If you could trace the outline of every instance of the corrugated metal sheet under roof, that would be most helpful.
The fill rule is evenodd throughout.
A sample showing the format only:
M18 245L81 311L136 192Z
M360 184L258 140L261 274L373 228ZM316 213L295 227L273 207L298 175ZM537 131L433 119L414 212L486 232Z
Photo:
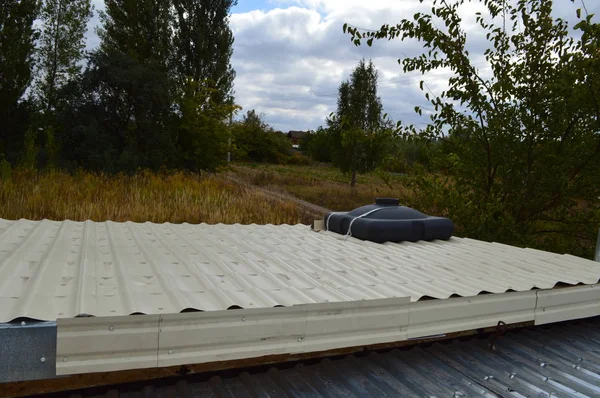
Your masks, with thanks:
M600 263L569 256L457 238L448 241L377 244L344 237L330 232L313 232L307 226L208 225L95 222L13 221L0 220L0 322L7 322L20 317L48 320L73 317L84 314L99 316L127 315L134 313L176 313L188 309L205 310L221 310L233 307L256 308L299 304L410 296L413 302L426 296L441 299L453 296L473 296L483 292L525 291L534 288L551 288L560 282L568 284L596 284L600 278Z

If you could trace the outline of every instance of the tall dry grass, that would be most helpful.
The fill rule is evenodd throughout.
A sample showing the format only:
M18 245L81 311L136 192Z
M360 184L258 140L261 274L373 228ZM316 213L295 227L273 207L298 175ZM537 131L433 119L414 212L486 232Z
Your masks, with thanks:
M44 219L61 220L67 219L79 221L87 220L100 221L106 220L143 222L200 223L282 224L311 223L311 216L293 202L270 198L263 193L241 186L216 175L203 175L179 172L158 174L142 172L132 176L121 175L112 176L82 172L73 175L56 171L40 173L14 170L11 175L0 180L0 218L9 219L24 218L34 220Z
M330 166L262 165L234 165L233 171L237 177L242 178L248 183L274 190L287 193L306 201L336 211L347 211L364 205L373 203L376 197L385 197L406 198L409 193L403 183L403 177L398 175L370 173L358 176L357 183L353 189L349 185L349 178L338 170Z

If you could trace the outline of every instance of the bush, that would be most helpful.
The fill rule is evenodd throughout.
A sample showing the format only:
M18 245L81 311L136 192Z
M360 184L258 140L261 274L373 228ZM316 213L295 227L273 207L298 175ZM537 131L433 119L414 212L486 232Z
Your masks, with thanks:
M312 164L312 160L309 157L299 153L294 153L293 155L288 158L286 163L290 165L293 165L308 166Z
M301 149L305 149L313 160L318 162L327 163L332 162L333 138L329 131L321 127L319 127L317 131L306 135L301 144Z
M0 180L5 181L11 181L12 175L12 169L10 164L6 159L5 155L4 154L0 154Z
M265 162L279 164L285 163L292 153L292 147L291 143L283 133L276 132L269 126L252 110L248 112L243 121L233 124L232 131L236 149L234 154L236 159L242 161Z

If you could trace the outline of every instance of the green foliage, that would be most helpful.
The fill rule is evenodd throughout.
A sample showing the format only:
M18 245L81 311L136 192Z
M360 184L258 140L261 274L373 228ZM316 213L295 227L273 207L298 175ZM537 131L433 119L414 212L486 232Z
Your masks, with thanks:
M430 126L422 132L409 125L402 130L407 136L419 135L426 139L445 141L446 161L450 177L417 173L412 186L417 194L415 201L418 207L454 218L462 233L471 237L588 255L595 238L594 231L600 223L597 198L600 194L600 110L598 25L589 16L576 27L584 32L579 40L570 35L566 21L552 18L552 0L519 0L513 3L500 0L484 0L485 12L476 14L477 37L486 37L489 45L484 54L492 73L484 76L473 64L466 45L469 41L460 16L465 2L461 0L450 4L442 0L433 0L432 14L420 13L393 26L383 25L379 31L362 33L351 27L347 28L355 45L363 40L384 39L418 40L426 50L423 54L401 60L405 72L417 71L426 74L439 68L449 68L454 74L448 81L448 89L436 96L427 91L425 95L433 109Z
M7 160L4 154L0 154L0 180L4 182L11 181L12 181L12 169L10 164Z
M310 157L307 156L300 153L295 153L287 159L286 164L291 165L304 166L308 166L312 164L313 163Z
M236 109L231 96L232 70L229 63L231 52L231 32L227 25L231 2L131 0L107 0L105 10L99 14L103 25L97 30L101 40L101 46L90 55L87 69L78 80L64 86L59 92L62 99L57 116L59 127L56 140L61 146L61 160L63 165L71 168L80 167L93 170L133 172L141 167L156 170L164 167L213 170L227 160L228 143L230 132L226 122Z
M21 167L26 170L34 170L37 168L37 164L38 148L36 144L36 140L37 136L36 132L31 127L25 132L24 143L24 148L23 153L20 164Z
M363 173L374 170L381 162L381 158L390 140L390 134L389 130L379 129L369 132L357 128L343 130L341 133L341 151L348 157L346 161L342 162L338 160L339 167L343 172L350 173L358 172Z
M332 143L332 159L334 164L344 172L351 175L351 186L355 186L357 173L363 173L374 170L381 162L384 157L392 134L389 124L382 113L383 107L377 93L377 82L378 74L372 62L367 63L362 59L352 73L350 80L341 83L338 92L338 101L337 112L327 120L328 128Z
M236 0L105 0L97 32L102 43L85 59L85 37L88 22L93 14L92 0L5 0L0 10L0 153L6 153L8 161L25 163L27 168L44 167L76 169L80 168L111 172L133 172L140 168L156 170L163 168L213 169L226 160L230 132L227 121L236 109L233 99L233 80L235 73L231 65L233 35L229 25L229 13ZM31 86L33 62L37 61L35 85ZM277 146L283 142L269 137ZM33 131L40 132L39 138L33 135ZM34 28L35 20L40 34Z
M30 123L32 110L30 105L23 97L31 81L34 61L35 42L38 36L34 28L33 23L38 16L39 4L37 0L3 0L0 9L0 153L4 153L10 158L17 158L22 150L23 136Z
M38 76L36 80L36 89L38 98L45 112L53 111L56 106L57 92L80 73L81 63L85 54L85 35L87 31L87 24L93 14L91 0L44 0L40 15L41 29L40 44L37 52L38 64Z
M47 166L50 169L54 169L57 167L58 163L59 148L57 142L55 138L55 134L54 127L48 126L45 131L46 137Z
M236 159L243 161L278 163L284 163L291 154L292 148L291 143L283 133L277 132L265 123L261 115L256 114L255 110L249 110L240 122L233 123L232 131L236 148Z
M189 77L195 81L206 81L217 90L212 91L211 101L217 104L233 104L233 82L235 74L230 62L233 51L233 34L229 26L229 15L232 6L238 3L234 0L172 0L172 4L175 11L174 26L174 41L173 60L176 79L180 87Z
M312 159L318 162L328 163L332 162L332 154L334 142L332 134L326 129L322 127L319 127L316 132L312 132L306 135L303 140L300 148L306 151Z
M224 121L236 110L235 106L213 102L213 94L219 90L195 82L189 79L179 104L182 116L178 140L178 153L183 159L183 163L186 168L194 170L203 169L213 170L226 162L229 148L228 142L231 136L228 127Z
M99 13L102 25L98 30L98 34L101 39L100 51L106 54L111 54L115 52L120 52L127 56L132 58L142 65L150 65L163 71L167 72L172 54L172 28L171 1L145 0L105 0L105 11Z
M437 160L443 156L441 146L439 142L434 142L416 137L412 137L394 136L390 141L384 158L381 163L381 168L386 171L398 173L408 173L417 166L421 166L431 172L440 171L443 167L443 163Z
M148 168L157 171L161 166L172 167L176 165L175 135L176 119L172 112L172 99L170 93L170 81L165 73L154 63L143 64L134 58L121 52L111 50L108 54L100 51L91 56L89 66L83 76L81 85L70 87L74 100L66 102L71 105L64 107L63 112L59 117L64 134L61 139L62 157L67 163L93 170L102 170L111 172L122 171L133 172L139 168Z

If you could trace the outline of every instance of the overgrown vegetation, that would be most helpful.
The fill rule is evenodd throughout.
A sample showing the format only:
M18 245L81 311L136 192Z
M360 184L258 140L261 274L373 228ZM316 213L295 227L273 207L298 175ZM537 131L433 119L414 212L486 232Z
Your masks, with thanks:
M390 152L391 145L393 138L392 123L383 112L383 106L377 91L377 85L378 73L372 61L366 62L363 58L352 72L350 79L341 83L338 90L337 110L328 117L326 121L327 128L319 127L316 132L307 135L303 141L302 146L313 160L321 162L331 162L342 171L349 175L351 188L356 184L357 173L366 173L374 170L379 166Z
M466 46L469 41L460 14L464 1L433 0L432 13L417 13L412 20L406 19L394 26L384 25L379 31L366 32L357 28L347 27L356 46L365 38L370 46L374 39L416 40L426 49L425 53L400 60L405 72L419 71L424 74L442 68L449 68L453 73L446 91L434 94L427 90L425 95L433 107L430 126L421 131L412 126L401 126L401 132L410 140L437 140L446 143L448 172L445 176L418 168L409 185L415 194L413 204L422 209L452 218L460 227L461 233L470 237L590 256L600 219L599 201L600 189L600 30L588 14L575 26L581 38L571 37L566 21L552 18L552 0L520 0L514 3L500 0L484 0L485 13L476 15L477 37L487 37L489 45L484 57L491 67L491 77L484 76L475 66Z
M234 160L241 161L263 162L279 164L285 163L289 160L292 153L292 147L291 143L283 133L273 130L265 121L262 115L257 114L255 110L249 110L244 116L242 120L233 124L232 129L235 150L234 155Z
M263 193L243 187L220 176L178 172L174 173L166 172L159 173L141 172L133 176L96 174L85 172L71 174L53 171L42 173L21 170L11 171L7 161L0 161L0 219L32 219L114 221L192 223L295 224L312 222L314 217L293 202L273 199Z
M291 194L298 198L335 211L347 211L373 202L375 197L399 197L405 199L411 195L404 185L405 178L401 175L383 172L371 172L357 175L356 186L350 187L348 183L348 175L329 165L315 165L311 166L248 164L234 166L235 175L254 185Z

